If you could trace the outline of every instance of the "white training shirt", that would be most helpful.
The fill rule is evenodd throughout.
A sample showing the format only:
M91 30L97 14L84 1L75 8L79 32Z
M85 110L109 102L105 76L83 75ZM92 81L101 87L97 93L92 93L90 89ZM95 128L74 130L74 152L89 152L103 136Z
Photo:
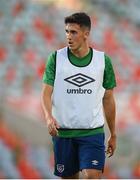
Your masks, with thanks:
M56 119L61 128L76 129L91 129L99 127L104 124L104 117L103 112L102 99L104 95L105 90L102 85L103 83L103 77L104 73L105 65L104 53L93 49L93 56L91 62L87 66L83 67L78 67L72 64L68 58L68 48L66 47L57 51L56 60L56 73L53 92L52 99L53 104L52 105L52 114Z

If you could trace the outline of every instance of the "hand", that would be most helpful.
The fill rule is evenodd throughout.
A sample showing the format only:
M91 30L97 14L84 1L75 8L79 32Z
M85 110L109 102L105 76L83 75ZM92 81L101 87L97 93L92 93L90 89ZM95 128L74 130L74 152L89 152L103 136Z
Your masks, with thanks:
M109 137L111 138L108 139L108 144L106 154L107 152L108 157L114 156L113 155L116 148L116 135L113 135Z
M59 129L59 126L56 120L56 119L51 116L52 117L46 118L47 120L47 127L50 135L53 136L57 136L58 134L58 130L56 129Z

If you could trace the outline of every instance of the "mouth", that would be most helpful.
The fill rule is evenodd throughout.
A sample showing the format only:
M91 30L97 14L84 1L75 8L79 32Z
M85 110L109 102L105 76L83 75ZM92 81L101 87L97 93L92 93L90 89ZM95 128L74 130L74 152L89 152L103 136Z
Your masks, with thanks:
M73 45L73 42L68 42L68 45L71 46Z

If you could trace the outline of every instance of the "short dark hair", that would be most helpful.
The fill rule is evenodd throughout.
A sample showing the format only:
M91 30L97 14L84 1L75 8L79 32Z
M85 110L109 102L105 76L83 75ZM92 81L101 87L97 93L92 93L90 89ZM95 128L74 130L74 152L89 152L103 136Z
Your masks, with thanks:
M86 26L85 27L89 28L90 31L91 27L91 21L89 16L84 12L77 12L79 13L75 13L69 16L65 17L65 24L70 23L75 23L79 25L80 25L80 27Z

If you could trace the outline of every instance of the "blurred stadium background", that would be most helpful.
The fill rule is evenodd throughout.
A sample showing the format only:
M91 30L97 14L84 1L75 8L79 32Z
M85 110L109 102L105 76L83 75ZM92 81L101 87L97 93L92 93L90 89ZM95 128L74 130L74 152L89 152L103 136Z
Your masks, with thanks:
M76 11L84 11L88 12L92 19L93 25L91 35L91 46L104 51L112 58L112 62L116 73L117 83L117 87L115 93L117 104L117 133L118 131L117 149L115 155L110 160L107 157L104 178L140 178L140 99L140 10L140 0L59 0L0 0L0 178L56 178L53 174L53 157L51 141L50 137L47 132L42 111L40 105L40 97L42 81L42 74L44 70L46 60L49 53L65 45L65 35L63 19L66 16Z

